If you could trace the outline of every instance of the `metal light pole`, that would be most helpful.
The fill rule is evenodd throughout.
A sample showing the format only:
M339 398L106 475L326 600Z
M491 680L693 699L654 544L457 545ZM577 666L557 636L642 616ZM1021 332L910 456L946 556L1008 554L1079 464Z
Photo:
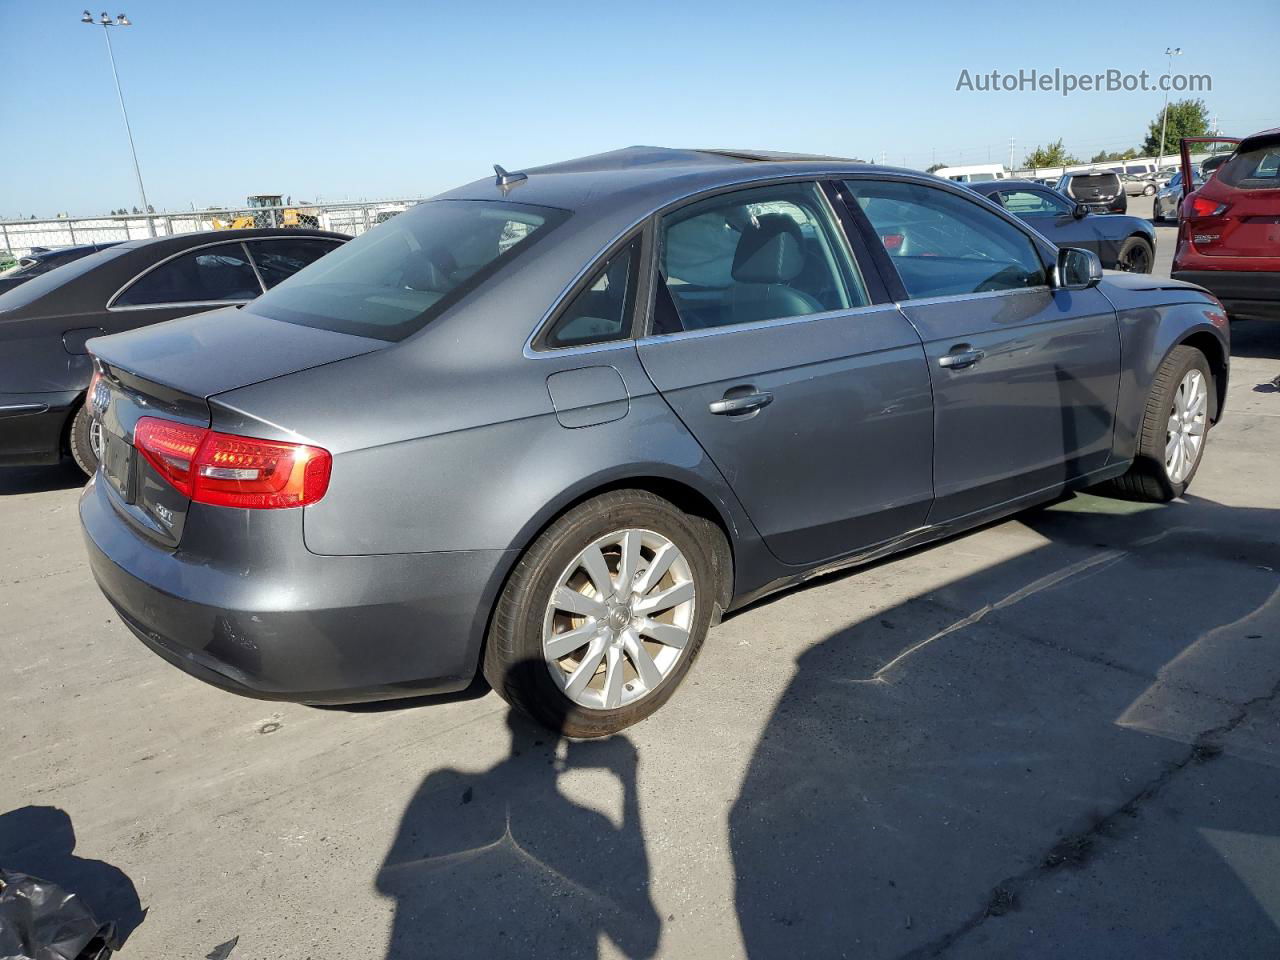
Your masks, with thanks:
M1168 88L1165 92L1163 114L1157 171L1163 166L1165 139L1167 127L1168 107ZM1168 60L1168 69L1166 75L1171 78L1172 66L1172 57L1182 54L1181 47L1165 49Z
M125 27L132 25L126 15L120 13L113 21L106 12L101 13L100 17L96 22L89 11L85 9L80 21L90 25L99 24L103 29L111 67L131 153L138 187L142 203L142 213L146 218L149 234L154 237L156 233L154 223L146 196L130 125L114 58L109 29L116 26Z

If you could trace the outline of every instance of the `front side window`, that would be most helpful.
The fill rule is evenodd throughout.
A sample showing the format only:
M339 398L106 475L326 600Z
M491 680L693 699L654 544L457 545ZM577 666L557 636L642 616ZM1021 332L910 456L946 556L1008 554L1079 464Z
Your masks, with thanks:
M264 287L269 290L340 245L339 241L301 238L272 238L260 240L249 240L246 244L262 278Z
M1073 207L1066 200L1043 191L1023 190L1008 190L999 192L1000 200L1004 207L1017 216L1025 218L1049 218L1072 214Z
M750 189L710 198L677 211L663 219L656 332L697 329L807 315L867 305L869 298L839 230L834 223L820 189L810 182Z
M442 200L419 204L345 244L310 267L286 279L252 304L251 311L263 316L322 329L393 341L412 335L483 282L502 265L570 216L565 210L522 204L492 201Z
M194 250L163 263L140 278L115 299L113 306L134 306L210 302L243 302L259 296L261 288L241 244L237 242Z
M545 341L548 347L566 347L614 341L630 337L639 257L639 238L610 258L588 282L587 286L576 295L556 321Z
M1035 247L1027 235L978 203L937 188L912 183L864 180L847 181L848 188L883 243L909 295L914 298L1024 289L1047 284L1047 273Z

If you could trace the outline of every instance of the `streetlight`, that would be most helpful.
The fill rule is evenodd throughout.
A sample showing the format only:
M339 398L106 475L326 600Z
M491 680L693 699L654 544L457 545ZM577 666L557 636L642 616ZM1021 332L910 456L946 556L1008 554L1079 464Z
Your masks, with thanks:
M1172 57L1182 54L1181 47L1167 48L1165 52L1168 58L1168 70L1166 76L1170 77L1170 81L1166 85L1160 143L1157 171L1163 166L1165 140L1168 112L1168 87L1171 83L1172 63Z
M118 14L114 20L105 12L101 13L100 18L96 21L87 9L80 19L83 24L100 25L103 29L111 67L130 148L138 187L142 203L142 210L147 219L148 229L151 236L156 236L154 223L150 215L150 207L148 203L138 162L134 143L116 66L108 28L132 26L131 21L123 14Z

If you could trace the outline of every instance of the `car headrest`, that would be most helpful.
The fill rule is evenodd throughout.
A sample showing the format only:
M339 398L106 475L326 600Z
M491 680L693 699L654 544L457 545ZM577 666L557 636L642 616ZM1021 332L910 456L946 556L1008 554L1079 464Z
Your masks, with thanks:
M799 227L791 217L777 213L760 215L744 230L737 246L732 267L732 277L739 282L769 284L788 282L800 273L804 264L802 237Z

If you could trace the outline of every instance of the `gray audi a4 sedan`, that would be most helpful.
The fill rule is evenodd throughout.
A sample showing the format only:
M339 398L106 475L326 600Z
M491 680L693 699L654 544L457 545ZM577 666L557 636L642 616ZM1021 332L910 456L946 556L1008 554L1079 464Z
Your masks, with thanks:
M259 697L333 704L461 689L482 673L506 700L572 737L608 735L654 712L685 678L710 628L725 612L814 575L916 546L1090 485L1153 502L1178 497L1192 480L1227 390L1228 324L1220 303L1198 286L1142 275L1103 275L1094 253L1054 247L1029 226L961 186L915 172L795 155L635 148L479 180L410 209L333 252L250 303L89 342L97 368L89 403L105 437L102 463L79 504L94 576L133 634L170 663L221 688Z

